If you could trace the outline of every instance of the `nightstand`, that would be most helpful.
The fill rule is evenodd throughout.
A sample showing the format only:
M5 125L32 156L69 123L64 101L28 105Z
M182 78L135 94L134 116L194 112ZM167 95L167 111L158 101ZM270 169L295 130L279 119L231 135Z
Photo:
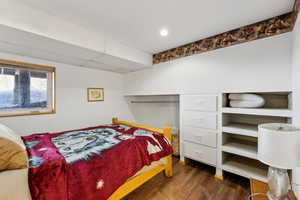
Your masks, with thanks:
M267 193L268 189L268 185L265 183L254 179L250 179L251 194L260 193ZM254 200L268 200L266 196L262 196L258 195L260 196L255 196L251 199ZM289 196L290 200L296 200L296 198L293 192L291 191L290 190Z

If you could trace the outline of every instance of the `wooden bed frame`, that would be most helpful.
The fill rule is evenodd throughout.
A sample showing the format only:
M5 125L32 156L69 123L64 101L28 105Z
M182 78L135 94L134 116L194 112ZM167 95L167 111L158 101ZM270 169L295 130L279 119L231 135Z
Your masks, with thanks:
M168 155L170 156L167 156L167 163L168 164L159 166L149 171L145 172L130 179L116 190L109 198L108 200L118 200L124 197L143 184L161 172L164 171L165 176L170 177L172 177L173 173L172 162L172 155ZM160 134L163 134L170 142L171 140L171 127L168 127L168 126L163 129L152 128L152 127L137 124L121 121L120 122L117 118L113 118L112 121L113 124L125 125L128 126L135 127L143 129Z

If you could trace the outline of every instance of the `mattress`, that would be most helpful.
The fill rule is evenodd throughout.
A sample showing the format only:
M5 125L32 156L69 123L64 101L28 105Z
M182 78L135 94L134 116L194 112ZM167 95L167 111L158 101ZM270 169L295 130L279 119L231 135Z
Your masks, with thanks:
M0 173L0 199L3 200L31 200L31 197L29 189L28 180L28 169L20 169L18 170L12 170L1 172ZM165 165L167 162L166 158L163 158L158 161L152 162L152 164L144 167L133 176L132 178L140 174L148 171L153 169L158 166Z

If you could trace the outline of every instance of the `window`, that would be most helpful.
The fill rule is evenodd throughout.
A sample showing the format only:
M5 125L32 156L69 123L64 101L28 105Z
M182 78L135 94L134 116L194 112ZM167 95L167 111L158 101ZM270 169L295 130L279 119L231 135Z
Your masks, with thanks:
M22 63L11 61L6 61L0 60L0 116L16 116L20 115L43 114L49 114L55 112L55 90L55 68L46 66L35 65L26 63Z

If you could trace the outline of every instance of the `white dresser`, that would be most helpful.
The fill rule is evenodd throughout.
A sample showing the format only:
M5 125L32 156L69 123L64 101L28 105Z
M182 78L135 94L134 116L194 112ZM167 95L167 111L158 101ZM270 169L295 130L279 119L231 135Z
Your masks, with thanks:
M181 157L181 161L184 161L185 157L201 162L214 166L218 165L217 164L217 143L218 121L218 95L180 95L180 136L181 149L180 153Z

